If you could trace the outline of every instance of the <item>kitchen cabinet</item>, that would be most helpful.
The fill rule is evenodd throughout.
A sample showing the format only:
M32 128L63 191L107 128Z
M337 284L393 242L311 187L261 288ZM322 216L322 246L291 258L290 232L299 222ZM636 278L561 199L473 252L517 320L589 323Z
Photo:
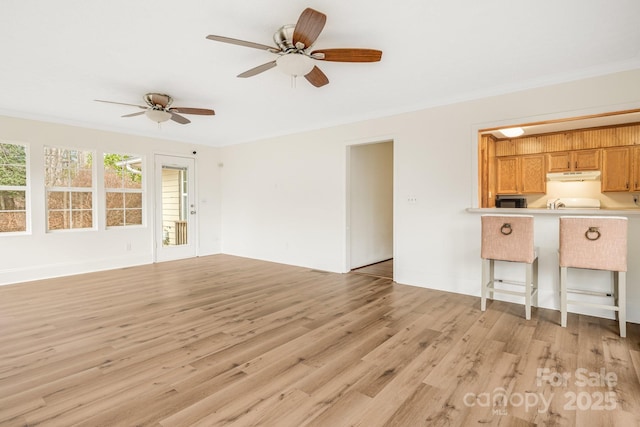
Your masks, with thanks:
M537 194L546 192L546 180L545 155L529 155L527 156L518 156L500 157L496 158L496 194Z
M623 192L630 191L630 181L632 177L632 165L631 160L632 150L637 150L637 148L621 147L616 147L612 148L605 148L602 152L602 175L601 188L602 192Z
M547 158L548 172L584 171L595 170L600 170L600 149L594 149L592 150L583 150L559 152L551 153L547 154Z
M631 191L636 191L634 192L640 191L640 147L634 147L630 149L632 154L632 173L630 183Z

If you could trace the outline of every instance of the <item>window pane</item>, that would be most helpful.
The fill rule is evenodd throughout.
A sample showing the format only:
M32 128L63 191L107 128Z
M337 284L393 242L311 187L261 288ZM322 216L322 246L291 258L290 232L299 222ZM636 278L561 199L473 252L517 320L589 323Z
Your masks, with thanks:
M69 169L65 169L52 167L47 167L45 170L45 187L54 187L56 186L61 187L68 187L70 183L69 178Z
M72 228L76 229L81 228L90 228L93 226L92 219L92 211L86 211L72 211Z
M111 169L105 169L104 177L105 187L108 189L115 188L117 189L122 187L122 179L120 175L115 170Z
M124 212L126 212L126 221L127 225L141 225L142 223L142 210L140 209L128 209Z
M71 187L92 187L92 171L89 169L77 169L70 171L71 175L70 174Z
M26 164L26 147L22 145L13 144L5 143L0 143L0 164L6 165L4 164L22 165Z
M124 210L120 209L111 209L107 210L107 226L121 226L125 225L124 218Z
M63 211L50 211L48 218L48 229L51 230L70 229L70 218L69 211L65 210Z
M125 193L125 206L128 208L142 208L142 194L140 193Z
M26 177L26 166L20 165L0 165L0 185L13 186L25 186L27 178Z
M26 186L26 146L4 143L0 143L0 185L13 186Z
M26 212L12 212L0 211L0 232L13 232L26 231Z
M58 191L52 191L48 193L48 210L53 210L70 209L70 192Z
M106 203L107 209L124 208L124 193L114 192L106 192Z
M79 209L92 209L92 193L88 192L72 192L72 209L76 210Z
M26 210L26 191L0 191L0 211Z

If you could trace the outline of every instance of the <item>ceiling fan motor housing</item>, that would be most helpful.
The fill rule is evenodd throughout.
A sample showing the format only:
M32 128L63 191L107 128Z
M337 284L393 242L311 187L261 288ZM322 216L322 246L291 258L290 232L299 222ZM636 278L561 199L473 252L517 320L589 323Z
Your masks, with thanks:
M273 38L274 42L280 49L282 53L287 53L291 51L296 51L297 49L293 42L293 33L296 25L283 25L279 30L274 33Z

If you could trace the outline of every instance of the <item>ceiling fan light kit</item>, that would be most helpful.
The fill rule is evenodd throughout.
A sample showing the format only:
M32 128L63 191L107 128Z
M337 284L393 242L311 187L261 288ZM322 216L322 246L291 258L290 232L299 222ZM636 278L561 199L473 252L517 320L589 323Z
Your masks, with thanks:
M171 113L158 109L148 109L144 112L146 116L153 121L158 123L165 122L171 119L172 116Z
M295 77L307 75L313 69L315 65L312 58L307 55L296 53L279 56L276 60L278 70L288 75Z

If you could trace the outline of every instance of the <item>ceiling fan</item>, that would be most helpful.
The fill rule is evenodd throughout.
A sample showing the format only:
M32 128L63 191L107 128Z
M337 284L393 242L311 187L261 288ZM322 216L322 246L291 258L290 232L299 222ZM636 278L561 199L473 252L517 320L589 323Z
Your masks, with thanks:
M215 115L214 110L200 108L170 107L174 99L169 95L157 93L146 93L143 98L147 106L140 105L117 102L96 99L95 101L100 102L136 107L145 110L121 116L123 117L132 117L144 114L153 121L159 123L164 122L170 119L180 124L187 124L191 121L180 114L205 115Z
M303 76L314 86L320 87L330 83L327 77L315 64L315 60L341 62L375 62L380 61L382 54L381 50L348 48L309 50L323 29L326 21L326 15L311 8L306 8L301 14L296 25L284 25L272 36L277 47L216 35L208 35L206 39L264 50L279 55L277 59L246 71L238 75L238 77L250 77L268 70L277 66L282 71L294 77Z

